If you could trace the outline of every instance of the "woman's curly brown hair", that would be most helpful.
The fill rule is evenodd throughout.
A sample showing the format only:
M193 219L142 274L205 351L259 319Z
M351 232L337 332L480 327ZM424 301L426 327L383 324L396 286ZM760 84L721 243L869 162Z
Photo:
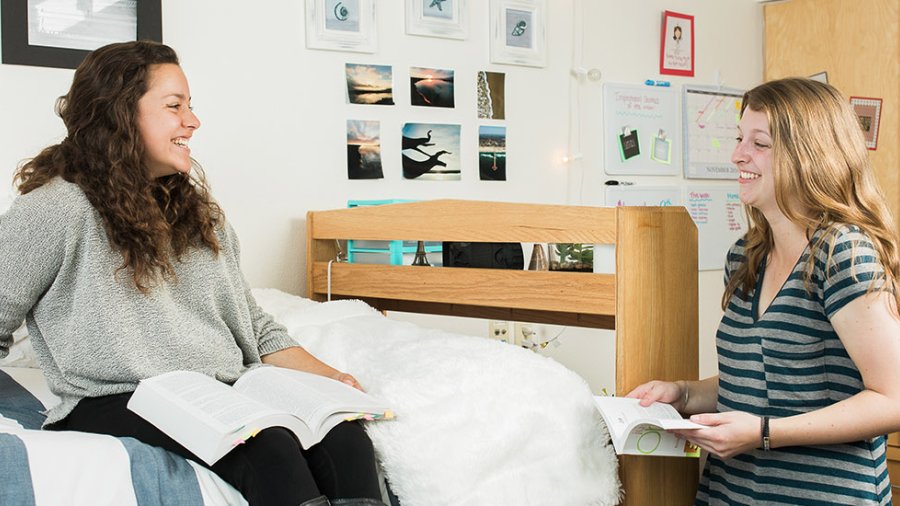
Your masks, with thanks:
M221 210L211 197L203 173L196 164L190 177L182 173L156 178L151 176L143 160L145 148L136 123L138 101L147 91L152 66L160 64L180 64L177 55L169 46L149 41L109 44L90 53L75 72L69 92L57 100L56 111L66 125L67 137L60 143L46 148L19 168L15 176L20 193L25 194L59 177L79 186L101 217L110 246L122 254L123 261L119 269L130 273L137 288L145 294L162 279L175 280L174 262L192 247L207 247L218 255L219 243L216 232L224 218Z

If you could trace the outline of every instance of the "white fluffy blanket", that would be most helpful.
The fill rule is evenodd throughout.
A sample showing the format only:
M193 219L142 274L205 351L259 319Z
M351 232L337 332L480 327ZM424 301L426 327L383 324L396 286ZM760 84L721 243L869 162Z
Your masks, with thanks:
M590 390L579 376L554 361L527 350L483 338L432 330L386 318L361 301L314 302L274 290L253 290L258 303L285 325L298 342L325 362L355 375L368 391L393 405L398 418L366 425L390 485L404 506L435 505L570 505L617 504L620 494L616 459L601 418L594 407Z

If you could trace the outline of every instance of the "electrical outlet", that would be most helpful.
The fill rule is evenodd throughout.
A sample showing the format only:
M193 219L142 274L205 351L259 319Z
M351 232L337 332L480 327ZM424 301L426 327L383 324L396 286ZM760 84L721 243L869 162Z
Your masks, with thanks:
M515 345L524 347L529 349L536 345L539 341L538 327L536 324L519 322L515 322L513 326L514 342Z
M498 340L505 343L510 343L510 325L508 321L489 321L489 338Z

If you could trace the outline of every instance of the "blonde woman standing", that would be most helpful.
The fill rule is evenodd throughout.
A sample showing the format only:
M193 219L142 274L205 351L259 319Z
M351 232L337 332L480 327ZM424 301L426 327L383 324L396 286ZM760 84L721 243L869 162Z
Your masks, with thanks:
M896 227L875 179L858 121L846 99L832 86L807 79L791 78L765 83L744 94L737 144L732 159L740 171L740 196L750 217L750 230L728 252L725 269L724 315L717 333L719 375L699 381L650 381L627 394L647 404L654 401L668 402L706 428L678 433L710 452L696 500L696 504L890 504L891 490L886 464L886 434L900 430L900 318L898 314L898 260Z

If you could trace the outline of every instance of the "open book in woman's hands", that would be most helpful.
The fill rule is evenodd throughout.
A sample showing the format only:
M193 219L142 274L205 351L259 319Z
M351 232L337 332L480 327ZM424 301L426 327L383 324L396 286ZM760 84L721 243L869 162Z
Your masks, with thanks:
M279 367L265 366L249 370L232 387L200 373L188 371L173 371L141 381L128 403L128 408L150 422L210 465L263 429L274 426L282 426L292 431L305 449L322 440L331 429L343 421L360 419L371 420L392 418L393 414L385 403L368 394L335 380L318 375Z
M700 448L674 434L666 431L672 429L698 429L704 426L683 418L671 405L657 402L645 407L641 406L639 399L601 396L594 396L595 403L607 426L616 454L699 457Z

